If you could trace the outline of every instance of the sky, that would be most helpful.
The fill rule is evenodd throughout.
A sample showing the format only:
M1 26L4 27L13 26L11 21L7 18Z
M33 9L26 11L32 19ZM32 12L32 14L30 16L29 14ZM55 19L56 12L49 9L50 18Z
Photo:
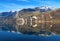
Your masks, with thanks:
M47 6L53 8L60 8L60 0L0 0L0 12L1 12L14 11L18 11L25 8L31 8L43 6Z

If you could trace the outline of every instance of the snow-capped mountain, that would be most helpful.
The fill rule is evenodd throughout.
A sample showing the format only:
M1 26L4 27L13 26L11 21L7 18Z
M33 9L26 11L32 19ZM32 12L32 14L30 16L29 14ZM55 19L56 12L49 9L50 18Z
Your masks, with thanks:
M46 6L41 6L41 7L29 8L25 9L25 8L17 12L21 13L30 12L40 11L38 12L47 12L52 10L52 9ZM11 16L16 14L16 12L14 11L10 11L8 12L9 11L0 13L0 16Z
M53 10L52 9L46 6L42 6L40 7L36 7L32 9L32 8L23 9L20 11L25 12L32 12L36 11L45 12Z
M52 9L46 6L41 6L40 8L40 12L47 12L52 10Z
M11 11L7 12L2 12L0 15L1 16L2 16L6 17L11 16L16 14L16 10L15 12Z

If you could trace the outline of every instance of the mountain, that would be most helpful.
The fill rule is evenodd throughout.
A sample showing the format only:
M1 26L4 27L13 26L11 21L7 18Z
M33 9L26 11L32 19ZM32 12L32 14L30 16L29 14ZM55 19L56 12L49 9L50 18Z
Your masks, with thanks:
M53 10L52 9L48 7L44 6L40 6L42 7L36 7L32 9L32 8L23 9L18 12L36 12L34 11L45 12Z
M45 6L41 6L40 8L40 12L47 12L53 10L50 8Z
M23 14L28 12L29 13L35 12L36 11L43 12L47 12L52 10L52 9L46 6L41 6L41 7L29 8L20 10L19 12L18 10L18 13ZM16 15L17 11L14 12L12 11L8 12L4 12L0 13L0 16L9 16Z
M4 12L0 13L0 16L5 17L11 17L15 15L16 15L17 12L15 11L16 12L9 11L11 12Z
M36 10L29 8L27 9L23 9L20 11L27 12L32 12Z

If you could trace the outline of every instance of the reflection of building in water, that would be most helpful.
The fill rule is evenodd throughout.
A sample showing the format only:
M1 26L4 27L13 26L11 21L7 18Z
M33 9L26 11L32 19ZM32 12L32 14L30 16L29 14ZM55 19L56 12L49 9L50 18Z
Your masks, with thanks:
M18 29L18 31L19 31L23 32L21 31L25 32L24 31L28 32L33 31L31 32L36 31L37 31L37 32L45 30L50 31L51 31L52 23L52 16L49 15L51 14L38 14L40 15L35 15L29 16L26 18L23 17L24 16L18 15L17 16L16 23L18 24L16 25ZM22 17L18 17L19 16L20 16Z
M25 21L23 18L18 18L16 21L18 25L24 25Z
M56 33L60 33L60 12L56 11L56 13L54 10L53 12L40 14L36 15L30 15L32 16L28 15L28 17L25 17L21 15L21 14L17 12L16 16L15 14L13 18L11 17L0 17L0 29L2 30L3 29L12 31L13 28L14 30L17 29L17 31L25 33L28 32L35 32L46 31L44 30L49 31L51 31ZM7 28L4 28L6 27L7 25ZM3 27L4 25L5 27ZM1 20L2 20L2 21L1 22Z
M36 27L37 25L37 17L36 16L32 16L31 18L30 16L30 24L32 27Z
M39 26L41 30L46 30L44 29L50 30L51 29L50 26L52 25L51 22L52 21L49 15L50 14L39 14L41 15L33 16L32 18L32 22L33 20L32 25L34 27L38 27ZM34 22L33 19L33 18L35 18ZM35 24L37 25L33 25L33 23Z
M52 31L53 32L57 34L60 34L60 9L56 9L58 10L53 11L50 13L53 18L53 22Z

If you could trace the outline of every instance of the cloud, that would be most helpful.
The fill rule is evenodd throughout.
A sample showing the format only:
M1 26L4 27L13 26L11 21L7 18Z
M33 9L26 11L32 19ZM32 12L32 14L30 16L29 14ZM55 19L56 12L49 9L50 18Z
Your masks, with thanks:
M8 11L13 10L17 11L22 9L25 8L32 8L42 6L47 6L56 7L60 7L59 3L60 5L60 2L53 1L41 0L14 0L16 1L12 0L14 1L11 0L9 1L3 2L5 3L0 2L0 12L3 11ZM22 3L22 1L23 1L23 2ZM27 2L28 2L28 3L27 4Z
M28 5L30 6L25 6L12 3L8 4L3 4L5 5L1 4L0 6L5 7L0 10L1 11L18 11L24 8L34 8L36 6Z
M29 2L29 0L16 0L19 1Z

